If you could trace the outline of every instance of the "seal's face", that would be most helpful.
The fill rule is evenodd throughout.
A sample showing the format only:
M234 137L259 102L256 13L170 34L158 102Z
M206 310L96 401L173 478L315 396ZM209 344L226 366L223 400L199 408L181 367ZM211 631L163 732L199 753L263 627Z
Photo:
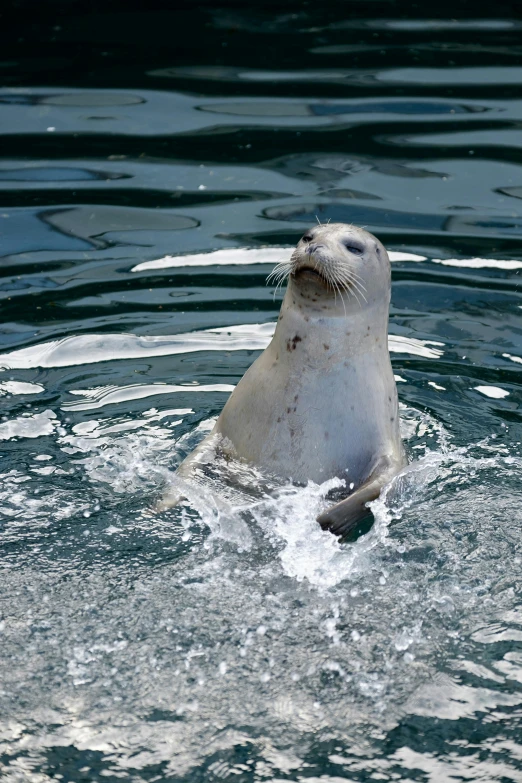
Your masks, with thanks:
M303 295L311 292L324 303L340 301L344 309L351 303L361 306L376 294L382 297L383 291L390 286L390 272L389 261L386 251L379 241L371 234L362 229L345 224L320 224L309 229L299 241L290 259L277 265L268 279L276 279L279 285L288 277L290 286L299 294Z

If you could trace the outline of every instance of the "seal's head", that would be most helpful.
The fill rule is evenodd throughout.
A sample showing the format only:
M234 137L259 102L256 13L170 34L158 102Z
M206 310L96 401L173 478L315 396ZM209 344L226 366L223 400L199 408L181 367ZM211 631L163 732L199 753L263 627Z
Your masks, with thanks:
M337 223L315 225L303 234L290 259L277 265L268 279L276 279L279 284L289 277L289 288L299 297L310 298L320 306L338 307L345 312L352 307L362 307L376 299L382 303L383 297L389 296L390 286L390 266L387 252L378 239L363 229L348 224Z

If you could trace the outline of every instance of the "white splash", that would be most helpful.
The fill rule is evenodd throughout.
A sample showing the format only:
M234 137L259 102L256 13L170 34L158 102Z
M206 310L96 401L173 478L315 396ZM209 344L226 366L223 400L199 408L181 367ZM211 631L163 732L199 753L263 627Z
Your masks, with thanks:
M252 515L265 534L279 551L279 559L286 575L300 581L306 580L320 591L328 590L354 574L363 563L369 551L375 547L385 534L385 526L375 524L370 534L361 539L356 546L341 544L335 536L321 529L315 518L326 505L324 498L329 491L342 486L343 482L338 479L332 479L320 485L310 482L307 487L298 489L290 487L251 509Z
M51 435L56 429L59 424L56 414L50 410L46 410L41 413L35 414L25 414L17 418L3 422L0 426L0 440L9 440L13 438L37 438L46 435Z

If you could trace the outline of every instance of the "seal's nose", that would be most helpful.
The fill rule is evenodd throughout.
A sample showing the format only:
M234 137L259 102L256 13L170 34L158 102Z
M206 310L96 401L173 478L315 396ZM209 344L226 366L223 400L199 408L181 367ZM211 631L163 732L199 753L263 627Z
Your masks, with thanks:
M310 243L307 248L307 250L310 255L317 251L317 250L323 246L319 243Z

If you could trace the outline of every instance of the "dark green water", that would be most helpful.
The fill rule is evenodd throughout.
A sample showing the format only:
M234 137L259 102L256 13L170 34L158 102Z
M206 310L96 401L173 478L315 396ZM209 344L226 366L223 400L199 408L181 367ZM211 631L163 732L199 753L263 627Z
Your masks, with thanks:
M522 492L521 488L522 258L522 26L506 4L371 2L180 4L20 1L0 10L0 207L1 405L0 778L8 783L154 781L430 781L522 781ZM269 339L280 306L265 277L316 217L365 225L388 246L394 264L390 340L406 446L415 466L399 480L396 495L374 503L375 525L354 544L341 545L314 524L322 489L312 486L254 504L248 523L234 506L218 506L208 492L194 495L192 508L154 516L148 509L181 458L211 425L233 387Z

